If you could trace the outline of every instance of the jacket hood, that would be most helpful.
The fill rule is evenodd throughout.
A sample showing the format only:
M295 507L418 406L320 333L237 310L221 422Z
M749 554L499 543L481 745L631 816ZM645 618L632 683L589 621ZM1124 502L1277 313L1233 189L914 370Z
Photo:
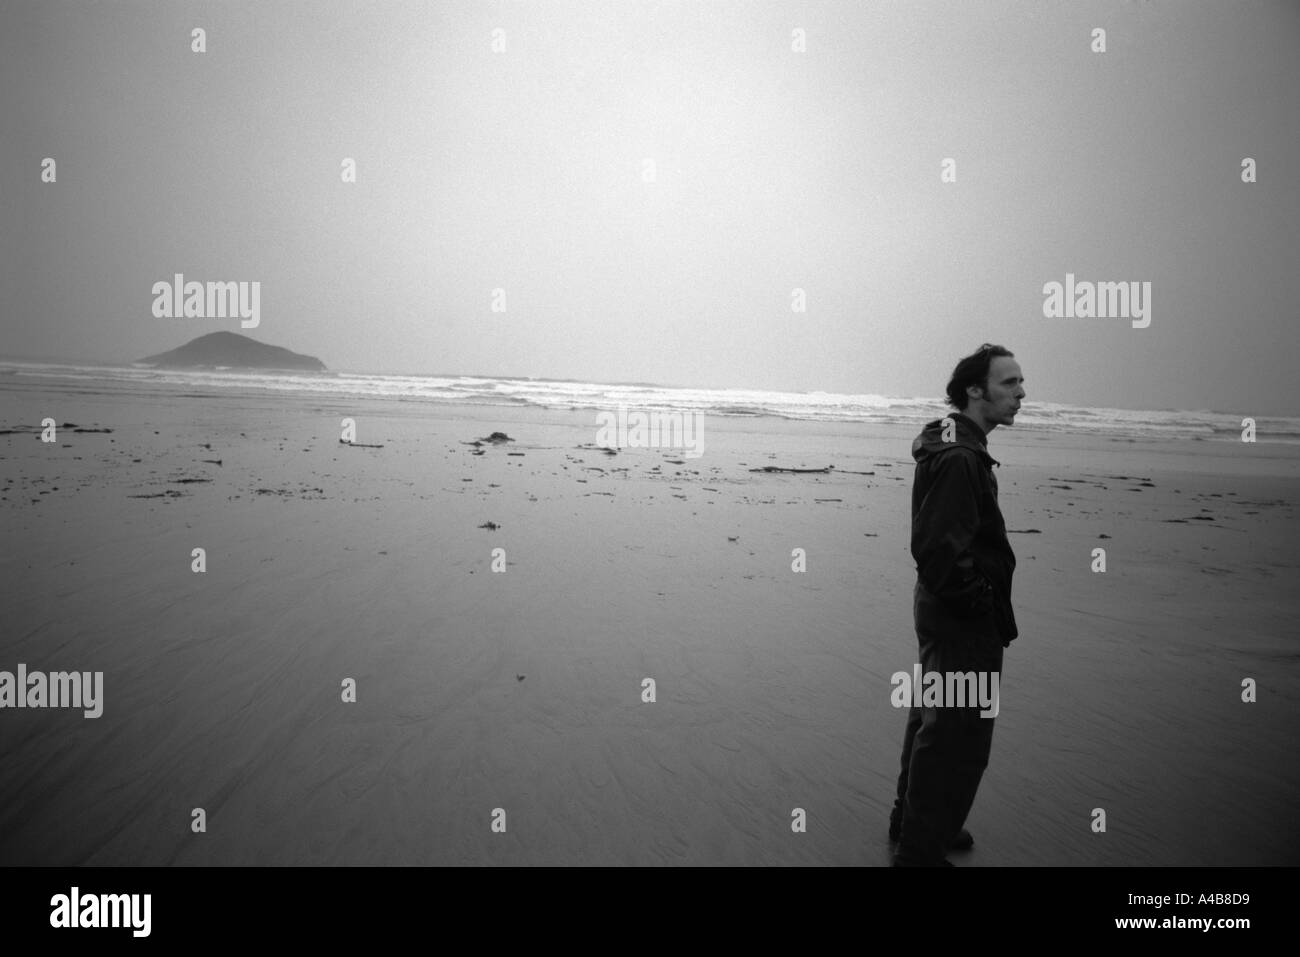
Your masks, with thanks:
M959 446L972 450L990 465L1000 465L987 451L986 436L975 422L960 412L953 412L943 419L937 419L929 422L914 440L912 446L912 454L917 463L922 463L941 453ZM944 422L950 418L956 429L949 435L949 441L943 441L945 429Z

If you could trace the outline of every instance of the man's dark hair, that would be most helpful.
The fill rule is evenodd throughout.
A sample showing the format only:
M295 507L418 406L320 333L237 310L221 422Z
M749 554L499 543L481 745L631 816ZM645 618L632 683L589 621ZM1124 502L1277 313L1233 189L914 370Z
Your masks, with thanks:
M1014 357L1013 353L1001 345L984 343L976 352L960 360L953 372L946 389L948 404L962 411L968 406L969 398L966 392L968 387L974 385L987 391L989 372L992 360L996 357Z

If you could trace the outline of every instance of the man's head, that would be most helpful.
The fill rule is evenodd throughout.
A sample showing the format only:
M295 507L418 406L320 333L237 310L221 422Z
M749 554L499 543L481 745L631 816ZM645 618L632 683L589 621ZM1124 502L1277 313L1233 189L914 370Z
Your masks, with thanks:
M978 424L986 434L999 424L1011 425L1025 395L1021 370L1012 353L1002 346L985 343L979 350L961 360L956 367L947 387L948 402Z

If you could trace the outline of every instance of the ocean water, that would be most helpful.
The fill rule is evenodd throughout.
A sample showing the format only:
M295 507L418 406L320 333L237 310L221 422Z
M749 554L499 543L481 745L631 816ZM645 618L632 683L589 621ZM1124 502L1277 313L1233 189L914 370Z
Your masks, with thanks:
M795 420L921 425L948 412L940 397L901 397L872 394L696 389L640 384L609 384L535 379L347 373L241 372L230 370L162 370L145 367L0 360L0 377L172 385L195 389L281 392L328 397L369 397L434 404L471 404L566 409L697 412L709 416L767 416ZM1158 437L1240 442L1243 415L1205 410L1124 410L1028 401L1017 418L1016 429L1130 437ZM1257 442L1300 444L1300 417L1255 416Z

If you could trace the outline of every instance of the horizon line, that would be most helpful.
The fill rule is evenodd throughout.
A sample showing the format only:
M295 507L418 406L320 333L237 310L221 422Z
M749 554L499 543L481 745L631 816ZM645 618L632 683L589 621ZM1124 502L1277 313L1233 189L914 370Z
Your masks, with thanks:
M397 372L348 368L325 368L324 373L457 379L464 378L500 381L541 382L720 392L725 391L746 391L793 395L821 394L835 396L867 395L890 399L925 401L932 397L924 395L896 395L873 392L853 393L819 390L803 390L799 391L741 386L722 387L637 381L633 382L551 377L493 375L463 372ZM1114 406L1096 406L1042 399L1036 401L1057 406L1129 412L1192 413L1206 412L1217 415L1267 416L1277 418L1298 418L1282 412L1247 413L1238 411L1214 409L1157 408ZM96 365L112 368L140 368L138 359L119 362L100 359L76 359L58 356L21 356L0 352L0 361L7 360ZM291 372L307 375L318 374L307 370L262 370L252 369L248 371ZM933 397L936 404L947 407L946 397L940 395ZM172 371L195 371L179 368Z

